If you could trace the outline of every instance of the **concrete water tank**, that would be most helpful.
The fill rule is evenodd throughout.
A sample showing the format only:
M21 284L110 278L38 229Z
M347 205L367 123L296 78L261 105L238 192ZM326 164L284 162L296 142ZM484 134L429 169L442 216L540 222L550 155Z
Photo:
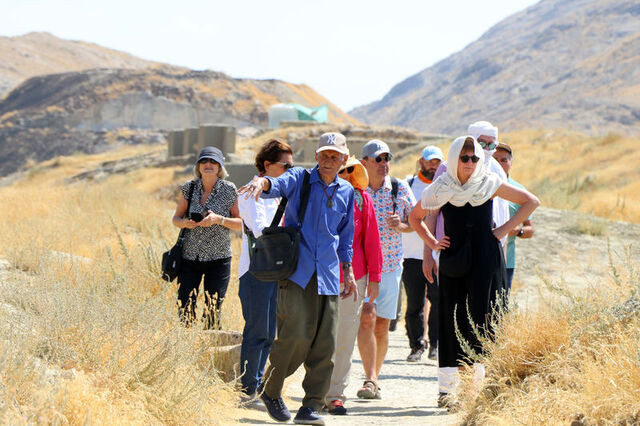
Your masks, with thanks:
M236 130L234 126L212 125L204 125L200 127L198 137L198 146L200 149L205 146L213 146L218 148L225 154L235 152L236 142Z
M183 150L184 130L175 130L169 132L168 137L168 158L172 158L179 157L183 155Z
M298 112L293 106L285 104L277 104L269 107L269 128L273 129L279 127L279 124L284 121L298 121Z

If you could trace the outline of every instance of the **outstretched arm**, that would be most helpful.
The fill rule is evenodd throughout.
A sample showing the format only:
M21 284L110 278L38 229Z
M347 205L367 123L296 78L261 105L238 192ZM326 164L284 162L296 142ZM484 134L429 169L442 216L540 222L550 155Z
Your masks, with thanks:
M539 199L529 191L521 189L507 183L502 183L494 195L504 199L521 205L520 209L503 225L494 229L493 232L495 237L500 240L504 237L514 228L519 224L525 221L540 204Z

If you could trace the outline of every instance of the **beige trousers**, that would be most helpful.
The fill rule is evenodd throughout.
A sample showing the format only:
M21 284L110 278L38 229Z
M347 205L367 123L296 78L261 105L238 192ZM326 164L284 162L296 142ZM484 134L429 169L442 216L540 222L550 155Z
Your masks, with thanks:
M338 399L342 401L346 400L344 393L349 381L349 375L351 367L351 362L360 323L360 316L366 291L367 279L367 275L359 279L356 283L358 291L358 297L355 302L352 296L345 299L340 299L339 304L339 313L337 337L335 352L334 366L329 389L324 401L328 404L332 401Z

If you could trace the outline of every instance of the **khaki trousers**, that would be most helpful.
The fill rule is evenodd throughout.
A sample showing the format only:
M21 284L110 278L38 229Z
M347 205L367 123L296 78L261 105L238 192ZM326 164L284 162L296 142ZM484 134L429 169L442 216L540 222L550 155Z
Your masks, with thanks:
M318 295L317 278L314 273L305 289L290 280L282 280L278 282L277 308L277 337L272 346L269 358L270 365L264 376L266 380L264 391L269 398L281 397L285 379L296 371L303 363L306 371L302 386L305 392L301 405L321 411L324 404L324 397L327 393L333 368L333 357L335 348L338 318L338 304L339 296L330 296Z
M356 339L360 323L360 317L366 290L367 277L366 275L356 282L358 291L358 297L355 302L351 296L345 299L340 299L339 304L339 315L334 367L331 379L330 387L325 399L327 405L334 400L340 400L344 402L346 399L344 392L348 385L353 353Z

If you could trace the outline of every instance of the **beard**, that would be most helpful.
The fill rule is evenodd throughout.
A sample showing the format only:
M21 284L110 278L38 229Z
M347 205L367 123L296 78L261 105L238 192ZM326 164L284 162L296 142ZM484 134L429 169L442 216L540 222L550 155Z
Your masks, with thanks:
M421 168L421 174L425 177L430 180L433 180L436 170L435 169L431 170L423 168Z

